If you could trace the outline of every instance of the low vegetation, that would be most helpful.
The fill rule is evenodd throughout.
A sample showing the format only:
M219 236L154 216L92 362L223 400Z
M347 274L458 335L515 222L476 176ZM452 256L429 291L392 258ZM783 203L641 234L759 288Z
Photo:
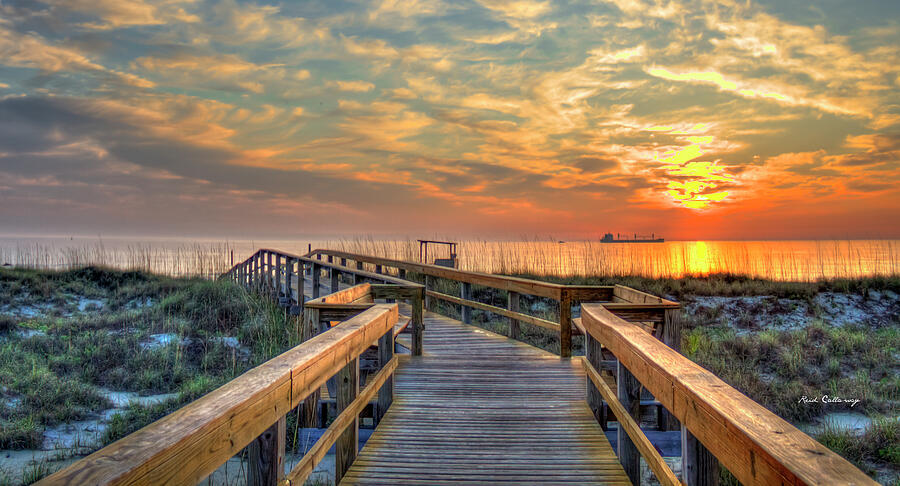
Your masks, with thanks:
M74 454L84 453L123 437L210 391L293 345L296 341L283 311L268 299L251 295L231 282L172 278L149 274L92 267L60 272L0 268L0 341L0 450L36 450L57 447ZM81 421L104 422L98 435L63 439L61 444L48 444L54 436L47 433ZM26 484L50 472L47 465L39 460L20 472ZM0 471L0 485L10 473Z

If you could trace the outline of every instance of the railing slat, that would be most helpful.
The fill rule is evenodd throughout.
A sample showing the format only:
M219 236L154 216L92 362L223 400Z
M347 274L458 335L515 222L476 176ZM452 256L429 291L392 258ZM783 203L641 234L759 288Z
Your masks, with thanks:
M719 463L715 456L697 439L686 428L682 427L681 445L682 449L683 467L683 475L686 486L715 486L719 484Z
M284 461L286 438L286 421L284 416L280 419L250 444L249 448L248 475L247 486L278 486L284 475Z
M286 477L291 485L302 485L318 463L324 458L330 448L338 439L342 431L352 423L361 411L372 399L382 386L393 374L398 364L398 356L394 356L370 381L351 404L341 412L328 428Z
M335 463L335 484L338 484L354 462L358 453L359 437L358 411L352 415L347 426L337 439ZM339 413L351 406L359 394L360 377L359 372L359 361L358 356L340 370L337 376L337 387L336 406Z
M595 367L585 358L582 362L589 381L607 402L611 410L618 420L620 431L624 430L634 445L643 457L661 485L666 486L674 486L682 484L643 432L637 422L632 417L614 393L604 381Z
M617 368L617 400L608 398L607 402L613 410L615 416L620 425L626 424L640 420L640 403L641 383L624 367L620 361ZM637 433L628 433L625 425L617 428L617 453L619 460L634 486L639 486L641 481L640 466L640 454L632 436L636 437L643 435L638 428ZM615 407L614 403L619 403L621 407Z
M519 293L512 291L507 291L507 310L517 314L519 313ZM520 321L516 318L511 316L507 316L509 329L508 333L508 337L518 340L520 331Z

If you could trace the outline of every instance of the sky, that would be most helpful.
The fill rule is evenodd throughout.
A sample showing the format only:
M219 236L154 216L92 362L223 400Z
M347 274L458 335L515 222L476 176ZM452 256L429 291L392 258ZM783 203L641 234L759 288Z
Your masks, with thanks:
M662 235L670 239L773 239L900 238L900 2L892 0L755 1L671 0L543 1L531 0L424 0L255 2L187 0L0 0L0 234L32 235L173 236L251 239L327 236L419 237L437 235L503 239L547 235L564 238L596 238L608 231Z

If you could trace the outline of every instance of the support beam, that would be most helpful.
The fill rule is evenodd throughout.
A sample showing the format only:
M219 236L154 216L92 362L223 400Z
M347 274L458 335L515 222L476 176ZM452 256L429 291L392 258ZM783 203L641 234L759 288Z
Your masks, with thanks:
M393 378L389 376L380 390L379 389L375 417L375 425L379 424L393 401ZM393 328L383 335L378 342L378 366L381 370L393 359L394 343Z
M303 310L303 305L305 301L305 277L307 270L306 264L302 261L298 261L298 277L297 281L298 295L298 304L300 307L301 314Z
M315 428L319 427L319 413L318 404L320 397L320 391L317 389L306 397L303 403L299 422L301 427L306 428ZM306 307L303 311L303 318L301 332L301 341L304 342L309 340L317 335L319 327L320 313L319 309Z
M425 275L424 280L424 289L426 293L424 297L424 308L427 310L432 310L431 297L427 295L427 291L433 289L433 284L432 279L429 275Z
M411 341L411 352L413 356L421 356L423 351L424 323L425 301L425 289L421 288L419 293L411 299L411 324L412 328Z
M331 276L330 281L331 289L331 293L334 293L340 290L340 277L341 273L339 270L332 268L330 271Z
M519 312L519 298L520 294L512 291L507 291L507 310L514 312ZM508 322L509 328L508 337L518 340L520 332L520 324L518 320L508 316Z
M249 445L249 456L247 486L279 486L284 476L284 459L286 440L286 420L283 415L280 419Z
M321 269L321 265L317 263L313 263L312 268L312 298L318 298L320 295L320 285Z
M666 309L664 312L664 321L662 324L661 335L659 337L662 342L674 350L680 353L682 332L682 309ZM680 423L665 407L660 406L661 410L659 417L659 429L665 431L671 431L678 430L682 427Z
M273 256L271 252L266 252L266 265L265 269L266 281L266 286L267 292L271 293L274 288L274 271Z
M600 392L591 380L587 380L587 402L595 417L599 422L603 430L607 430L607 419L602 396ZM590 365L596 370L602 370L602 348L601 343L588 334L584 336L585 342L585 357Z
M287 259L286 263L285 278L285 296L287 301L287 305L290 306L294 303L293 291L293 284L295 269L294 271L296 260L292 259Z
M571 307L571 299L567 293L563 290L559 304L559 316L560 332L559 336L560 342L560 358L570 358L572 354L572 330Z
M640 396L641 384L620 361L617 371L617 393L619 401L628 413L639 423L640 419ZM619 425L617 433L617 455L626 473L634 486L639 486L641 481L640 468L640 453L623 427Z
M471 300L471 284L466 282L460 282L460 298L467 300ZM463 323L467 324L471 324L471 308L464 304L461 304L461 319Z
M359 420L357 415L352 423L336 442L335 475L335 484L339 484L342 479L356 458L359 445L358 434ZM359 360L357 356L337 374L337 392L336 401L338 414L351 405L359 392Z
M684 481L687 486L717 486L719 483L719 464L717 459L686 428L682 426L682 473Z

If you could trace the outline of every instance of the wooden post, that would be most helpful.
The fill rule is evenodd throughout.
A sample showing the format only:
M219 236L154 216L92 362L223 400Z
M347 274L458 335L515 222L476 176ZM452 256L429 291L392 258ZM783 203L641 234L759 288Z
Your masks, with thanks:
M571 299L564 289L561 295L559 306L560 341L560 358L570 358L572 351L572 338Z
M640 424L640 394L641 386L639 381L619 362L617 369L617 390L618 400L633 418ZM629 478L635 486L639 486L641 477L640 472L640 461L641 457L636 447L620 423L617 433L618 458Z
M254 269L255 276L254 277L254 287L257 292L260 291L262 283L262 270L263 256L261 253L257 252L255 260Z
M282 294L284 290L283 277L283 257L279 254L275 254L275 276L276 274L275 283L275 296L278 300Z
M336 292L340 290L340 278L341 272L333 268L332 267L330 271L331 277L331 291L332 293Z
M318 404L320 397L320 390L315 390L303 401L303 407L300 419L300 426L306 428L317 428L319 425L319 413ZM313 308L304 308L301 332L301 342L305 342L314 337L318 332L320 316L320 310Z
M321 265L317 263L313 263L312 268L312 298L318 298L320 295L320 283L321 269Z
M267 251L266 254L266 289L270 294L275 288L275 265L272 261L272 253Z
M603 398L599 391L592 381L588 378L587 383L587 402L595 417L600 423L602 427L605 431L607 427L606 418L604 413ZM599 341L593 338L589 333L584 336L585 344L585 357L590 365L599 372L602 370L601 364L602 362L602 347Z
M306 266L303 261L298 261L298 304L301 308L302 313L303 304L305 300L305 278Z
M662 333L661 338L662 342L674 350L680 353L682 328L681 309L666 309L664 313L664 321L662 325ZM659 419L659 429L665 431L672 431L681 429L680 421L667 410L660 405L661 410L658 415Z
M335 484L339 484L341 480L356 458L358 451L358 431L359 421L357 415L352 424L341 434L336 443L335 476ZM352 403L359 393L359 358L356 357L337 374L337 395L336 399L337 413L339 414Z
M421 356L423 351L424 323L424 313L425 309L424 303L427 298L425 295L425 290L423 287L420 292L415 295L411 300L411 322L412 326L411 343L412 348L411 352L413 356Z
M264 432L250 444L247 482L248 486L275 486L280 484L284 474L284 457L286 441L286 420L283 415L279 420Z
M519 312L519 293L511 291L507 291L507 309L515 312ZM518 340L520 331L519 321L511 317L508 318L509 330L508 337Z
M256 270L256 253L250 257L249 262L249 271L248 284L251 289L255 286L255 282L256 278L255 276Z
M286 259L285 276L285 295L289 307L293 302L293 280L295 260L291 259Z
M424 288L425 292L424 301L424 308L428 310L432 310L431 297L427 295L427 291L434 287L433 286L431 281L431 277L429 275L425 275L424 280Z
M692 435L686 428L682 426L682 444L683 480L687 486L715 486L719 484L719 466L718 461L703 444Z
M471 300L471 284L467 282L460 282L460 298L467 300ZM471 308L464 304L461 304L461 319L463 323L467 324L471 324Z
M375 424L379 424L393 401L393 384L392 377L389 377L379 391L378 396L375 417ZM394 340L393 329L389 329L378 341L378 364L380 370L393 358Z

